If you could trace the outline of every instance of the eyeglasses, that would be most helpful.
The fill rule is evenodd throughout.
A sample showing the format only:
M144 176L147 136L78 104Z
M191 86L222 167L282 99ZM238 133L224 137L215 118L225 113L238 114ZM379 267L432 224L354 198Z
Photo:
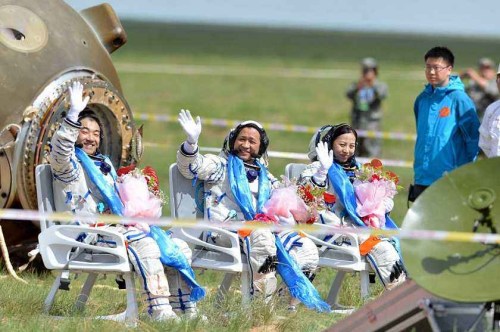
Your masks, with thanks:
M451 66L443 66L445 67L437 66L432 66L426 65L425 67L425 71L427 72L431 72L433 71L437 73Z

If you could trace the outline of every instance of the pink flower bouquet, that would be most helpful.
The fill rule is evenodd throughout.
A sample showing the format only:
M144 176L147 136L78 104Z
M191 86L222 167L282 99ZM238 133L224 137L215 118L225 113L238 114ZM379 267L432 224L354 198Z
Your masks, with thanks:
M317 220L319 211L326 209L329 204L333 205L335 202L335 196L327 192L321 188L314 188L310 185L297 185L293 183L286 183L284 187L273 189L271 197L266 203L264 207L264 212L269 215L278 217L282 222L284 221L289 224L302 223L312 224Z
M132 166L133 167L121 168L117 172L119 176L117 183L117 188L121 199L124 205L123 215L127 217L148 218L160 218L162 213L162 207L164 203L164 197L163 192L159 189L158 178L154 169L148 166L141 170ZM143 223L135 226L149 232L147 224Z
M366 225L378 228L384 227L386 219L385 214L391 210L393 206L393 198L397 193L399 180L396 174L390 171L385 171L380 160L375 159L368 163L363 165L357 173L357 177L353 184L355 191L357 202L357 207L356 211Z

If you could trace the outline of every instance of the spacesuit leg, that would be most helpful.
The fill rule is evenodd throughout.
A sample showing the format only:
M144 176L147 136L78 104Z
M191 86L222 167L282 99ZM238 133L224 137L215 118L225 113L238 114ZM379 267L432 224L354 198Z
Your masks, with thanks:
M147 236L138 230L134 231L129 230L126 235L129 242L128 251L130 260L140 278L144 297L148 305L148 313L153 320L165 320L178 318L171 306L169 302L169 287L160 258L160 251L158 246L154 239Z
M372 268L375 272L382 284L387 289L391 289L402 283L406 280L406 272L401 257L392 243L387 239L381 239L370 237L360 245L361 252L363 255L363 247L367 248L365 244L369 244L371 248L366 255L368 261Z
M191 293L191 289L187 283L184 280L179 272L175 268L166 267L165 270L168 281L170 293L169 300L174 312L178 315L184 315L183 317L190 318L188 319L199 317L205 320L206 316L199 315L196 305L196 302L190 300ZM187 243L181 239L171 238L185 256L190 264L192 259L192 252Z
M252 289L251 290L251 295L256 296L263 295L266 302L270 301L272 296L276 290L277 285L276 272L275 273L277 259L276 252L275 237L271 231L263 229L261 230L253 230L251 234L243 239L244 243L243 248L249 262Z

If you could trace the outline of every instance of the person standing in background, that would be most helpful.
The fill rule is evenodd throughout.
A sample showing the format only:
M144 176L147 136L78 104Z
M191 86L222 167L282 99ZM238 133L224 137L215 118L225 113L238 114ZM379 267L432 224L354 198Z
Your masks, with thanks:
M481 58L478 63L478 72L472 68L469 68L461 74L461 78L465 80L468 79L465 90L466 92L474 102L478 116L480 121L482 121L486 108L500 97L500 94L497 88L496 79L495 64L490 58Z
M351 125L356 129L361 131L365 130L376 131L380 131L380 124L382 116L382 109L381 104L383 99L387 97L388 89L387 85L377 79L378 75L378 66L375 59L368 57L361 60L361 76L357 82L353 82L346 92L346 96L352 101L351 120ZM361 156L373 157L380 156L381 150L381 142L380 138L375 138L359 137L359 143L358 154Z
M464 90L464 86L459 77L451 74L454 64L454 55L448 48L439 46L431 49L424 55L425 65L425 73L428 83L416 99L414 105L414 113L416 121L417 138L414 153L414 184L410 186L408 201L412 202L429 186L443 176L444 172L449 172L465 164L475 160L479 151L478 143L479 139L479 121L474 104Z

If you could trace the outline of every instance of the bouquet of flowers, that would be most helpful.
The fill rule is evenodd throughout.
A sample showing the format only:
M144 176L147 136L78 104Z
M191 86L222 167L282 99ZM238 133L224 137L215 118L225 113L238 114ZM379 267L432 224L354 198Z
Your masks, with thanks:
M162 213L162 207L165 202L165 196L159 187L159 181L156 172L152 167L148 166L143 169L136 168L134 164L130 166L120 168L117 172L118 177L117 182L117 189L124 206L123 215L127 217L160 218Z
M369 163L364 164L356 173L356 178L353 183L357 202L357 207L356 211L366 225L378 228L384 227L386 221L385 214L391 211L394 205L393 198L401 187L398 186L399 180L398 176L393 172L384 170L381 160L374 159Z
M282 187L273 190L271 197L266 203L264 207L264 212L268 215L275 216L281 221L289 224L302 223L312 224L317 220L319 211L324 210L332 206L335 202L335 196L327 192L321 188L314 188L308 184L299 184L286 180Z
M297 192L307 206L311 217L305 223L311 224L315 222L318 218L318 212L329 209L331 210L336 201L336 196L328 192L323 188L314 187L309 184L303 185L298 185Z

